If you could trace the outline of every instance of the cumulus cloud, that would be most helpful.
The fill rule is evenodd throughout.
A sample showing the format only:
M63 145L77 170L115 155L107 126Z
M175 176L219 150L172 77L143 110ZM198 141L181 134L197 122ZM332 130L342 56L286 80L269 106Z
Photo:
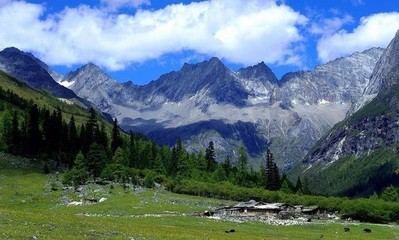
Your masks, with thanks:
M359 25L351 32L346 31L342 29L338 29L333 33L330 32L322 36L317 45L318 57L321 62L326 62L342 56L348 55L356 51L362 51L374 47L381 47L386 48L390 41L394 37L396 32L399 28L399 12L391 12L389 13L380 13L361 18Z
M126 7L130 7L137 8L143 5L150 5L150 1L148 0L101 0L101 4L102 4L112 11L115 11L121 8Z
M200 2L194 2L187 5L181 4L176 4L154 11L138 9L134 15L111 13L101 8L95 8L83 5L76 8L66 8L61 12L45 16L46 10L42 5L32 4L24 2L11 2L0 9L0 26L2 30L0 37L0 47L16 46L24 50L32 51L49 64L63 65L80 64L90 61L106 67L111 70L119 70L132 63L137 63L158 58L166 54L189 50L199 54L223 58L233 63L249 65L263 60L267 63L300 65L303 50L300 46L304 40L299 30L308 22L306 18L286 5L280 4L273 0L212 0ZM114 2L116 7L126 4L144 4L148 1L120 1L107 1Z

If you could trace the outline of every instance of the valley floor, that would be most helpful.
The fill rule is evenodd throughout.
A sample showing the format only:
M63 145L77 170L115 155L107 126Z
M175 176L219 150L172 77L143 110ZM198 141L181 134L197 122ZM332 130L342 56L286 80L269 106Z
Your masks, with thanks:
M76 192L74 188L64 188L59 182L56 175L44 175L24 164L14 167L0 163L0 239L322 239L399 239L399 230L397 225L380 225L352 223L348 224L328 223L307 223L302 225L280 226L271 225L259 222L240 222L223 221L196 216L195 212L201 212L234 203L228 201L175 194L160 189L154 190L115 185L88 185L81 187ZM370 228L372 233L363 233L364 228ZM350 227L350 232L344 232L344 227ZM236 232L224 233L232 229ZM101 202L92 202L102 198Z

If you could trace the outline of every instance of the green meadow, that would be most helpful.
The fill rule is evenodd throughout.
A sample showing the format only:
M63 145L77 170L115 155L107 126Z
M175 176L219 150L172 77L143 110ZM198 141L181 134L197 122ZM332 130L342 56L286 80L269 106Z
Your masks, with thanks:
M230 201L175 194L164 190L160 188L150 189L119 185L99 185L91 184L81 187L78 192L73 188L66 188L59 183L55 174L45 175L27 160L15 160L13 156L1 155L0 162L0 239L291 239L399 239L399 230L397 225L380 225L360 223L323 223L313 222L302 225L282 226L276 226L258 222L231 222L199 217L195 213L235 203ZM99 199L106 198L105 202L75 206L67 206L69 202L85 199ZM367 233L363 232L363 228L370 228L373 232ZM225 230L235 229L235 233L225 233ZM344 227L349 227L351 232L344 232Z

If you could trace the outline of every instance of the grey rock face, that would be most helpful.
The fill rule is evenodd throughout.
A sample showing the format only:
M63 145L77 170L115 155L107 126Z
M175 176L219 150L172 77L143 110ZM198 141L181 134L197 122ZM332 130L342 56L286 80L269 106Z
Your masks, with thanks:
M399 30L393 39L388 46L386 50L377 63L375 68L370 78L369 83L361 96L354 103L351 108L348 112L348 117L352 114L368 103L377 96L378 92L383 91L387 91L391 85L396 82L396 76L398 75L399 71L397 63L397 59L399 59Z
M398 62L399 56L399 30L393 39L388 46L386 50L378 62L372 74L371 78L370 83L365 90L364 94L368 95L373 94L377 94L380 90L387 91L391 85L398 83L397 77L399 74Z
M112 115L113 117L116 113L114 99L117 99L122 87L120 84L113 80L108 76L97 66L91 63L90 63L72 72L67 74L62 81L71 83L73 87L70 88L75 92L81 97L90 101L96 105L101 111Z
M261 161L267 146L273 151L279 166L286 170L305 156L314 143L337 122L343 119L352 102L362 94L374 67L383 51L382 49L373 49L360 53L356 53L348 57L335 60L310 71L286 74L279 82L273 73L264 63L234 71L229 70L217 57L198 64L185 64L180 71L168 73L144 86L137 86L131 83L119 83L111 79L91 63L67 75L63 81L73 84L69 87L80 96L93 102L103 111L117 117L123 128L144 132L160 143L173 145L176 138L180 137L185 141L186 147L194 151L204 150L210 140L215 142L219 160L228 155L234 157L240 145L246 146L255 161ZM226 129L232 132L227 135Z
M295 101L303 103L316 104L321 101L334 102L342 102L346 103L358 99L362 94L369 81L372 72L377 61L383 52L382 48L373 48L360 53L357 52L348 57L340 58L326 64L322 65L311 71L301 72L286 75L282 77L283 85L279 92L280 96L279 98L286 102Z

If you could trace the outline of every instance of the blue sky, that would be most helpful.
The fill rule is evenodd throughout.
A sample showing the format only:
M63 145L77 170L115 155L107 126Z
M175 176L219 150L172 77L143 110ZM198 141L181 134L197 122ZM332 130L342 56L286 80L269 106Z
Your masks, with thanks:
M184 62L195 63L217 56L230 68L234 70L264 61L280 78L285 72L311 69L318 65L349 54L375 47L386 47L399 28L399 0L303 0L219 0L199 1L111 0L67 1L57 0L53 1L29 0L24 1L8 0L0 0L0 49L12 46L31 52L62 74L89 62L99 65L113 78L119 81L130 80L137 84L143 84L156 79L162 74L180 69Z

